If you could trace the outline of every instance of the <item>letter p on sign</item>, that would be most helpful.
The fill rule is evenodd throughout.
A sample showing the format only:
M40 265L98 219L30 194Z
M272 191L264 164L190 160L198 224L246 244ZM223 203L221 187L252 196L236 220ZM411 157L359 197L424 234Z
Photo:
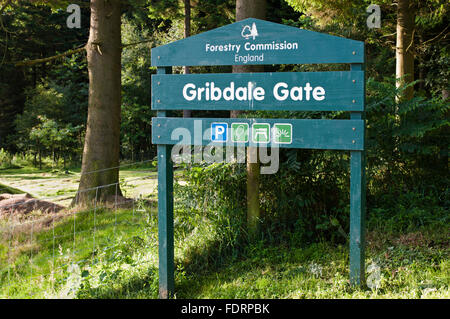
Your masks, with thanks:
M220 142L226 142L227 140L228 123L211 123L211 141Z

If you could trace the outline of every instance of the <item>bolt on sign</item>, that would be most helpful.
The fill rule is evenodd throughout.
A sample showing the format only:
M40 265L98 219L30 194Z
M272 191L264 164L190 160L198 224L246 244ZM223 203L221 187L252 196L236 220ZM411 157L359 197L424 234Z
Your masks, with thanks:
M250 18L152 49L151 56L152 65L157 67L157 74L152 76L152 109L157 110L157 117L152 119L152 143L157 144L158 154L159 273L161 298L168 298L174 293L173 198L173 164L170 157L172 146L176 144L201 145L220 145L232 143L248 147L275 147L350 151L350 283L357 286L364 282L365 174L365 119L364 42L328 35ZM349 119L332 120L318 119L182 118L169 116L171 110L235 110L250 111L255 110L320 111L343 111L349 113ZM316 72L299 72L203 74L172 74L172 66L256 65L289 64L320 64L325 63L350 64L350 71ZM188 142L174 138L174 131L181 128L198 137Z

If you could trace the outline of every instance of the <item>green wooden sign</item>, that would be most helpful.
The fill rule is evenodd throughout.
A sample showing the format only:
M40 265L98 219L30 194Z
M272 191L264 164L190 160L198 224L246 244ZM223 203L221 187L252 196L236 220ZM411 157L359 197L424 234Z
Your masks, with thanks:
M271 73L214 74L162 75L153 75L152 86L152 104L154 109L159 110L196 109L225 110L255 110L332 111L338 110L349 111L364 111L364 72L360 71L352 72L317 72ZM172 90L161 90L160 87L170 87Z
M210 65L280 64L335 63L364 63L364 43L359 41L319 33L251 18L235 23L152 49L151 61L153 66L164 66L187 65L191 66Z
M158 118L153 119L152 143L170 145L178 144L199 145L221 145L238 143L242 146L262 146L288 148L326 149L335 150L363 150L364 142L364 123L360 120L346 120L268 119L220 118L211 119L189 118ZM287 139L280 139L280 132L285 132ZM182 136L183 128L189 138ZM239 138L240 135L247 136L247 138ZM224 136L215 138L219 133Z
M352 285L364 284L365 179L365 123L364 42L356 41L254 19L247 19L223 27L152 49L152 65L158 67L157 75L152 75L152 109L157 110L157 117L152 119L152 143L157 144L158 172L159 274L161 298L169 298L174 292L173 185L173 164L171 160L171 149L174 144L195 145L211 145L325 149L350 151L350 281ZM172 66L179 65L199 66L207 65L284 64L302 64L307 63L350 63L350 71L344 72L258 73L171 75ZM166 111L183 109L200 110L281 110L304 111L350 111L350 120L210 118L185 118L169 117Z

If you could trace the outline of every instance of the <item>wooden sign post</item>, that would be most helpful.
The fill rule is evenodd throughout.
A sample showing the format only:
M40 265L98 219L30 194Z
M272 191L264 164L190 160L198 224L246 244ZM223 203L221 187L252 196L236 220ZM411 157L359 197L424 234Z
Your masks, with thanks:
M293 148L324 149L350 151L350 281L352 285L361 285L364 281L365 177L365 118L364 43L251 18L152 49L152 65L157 67L157 74L152 76L152 109L157 110L157 117L152 119L152 141L158 147L158 186L159 262L160 298L170 298L174 291L173 187L173 165L170 157L172 145L187 142L174 139L172 133L181 127L195 137L201 129L200 135L189 141L189 145L222 145L226 143L237 143L241 146L269 146ZM210 119L169 117L169 110L279 110L302 111L350 111L350 120L277 119L254 119L230 118ZM262 64L307 64L340 63L350 64L350 72L298 72L223 74L196 74L178 75L171 74L172 66L190 66ZM273 132L283 132L282 136Z

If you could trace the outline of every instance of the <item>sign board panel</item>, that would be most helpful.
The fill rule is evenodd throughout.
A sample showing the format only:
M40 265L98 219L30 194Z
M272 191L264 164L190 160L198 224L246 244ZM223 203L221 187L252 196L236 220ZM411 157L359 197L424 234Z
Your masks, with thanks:
M151 49L151 61L153 66L166 66L185 65L190 66L213 65L297 64L320 63L364 63L364 43L362 42L301 29L256 19L250 18L158 47Z
M364 138L364 120L321 120L299 119L280 119L210 118L182 118L154 117L152 121L152 143L171 145L177 144L196 145L202 145L215 144L224 146L228 143L231 147L233 143L245 146L277 146L281 148L298 148L344 150L363 150Z
M286 72L272 73L208 74L168 75L153 75L152 80L152 108L158 110L197 109L220 110L284 110L333 111L337 110L350 111L364 111L364 71L347 71L345 72ZM163 86L171 89L160 90Z
M173 191L173 164L170 157L172 145L178 144L187 145L240 146L350 150L350 284L364 284L365 259L364 254L365 187L364 98L364 42L333 36L251 18L152 49L152 66L158 66L158 74L152 76L152 109L159 110L158 117L152 119L152 143L158 144L158 207L159 265L160 297L167 298L172 296L174 291ZM169 75L172 66L306 64L343 63L350 64L351 72L281 73ZM350 120L284 119L206 118L168 118L165 110L185 110L280 110L303 111L350 111Z

